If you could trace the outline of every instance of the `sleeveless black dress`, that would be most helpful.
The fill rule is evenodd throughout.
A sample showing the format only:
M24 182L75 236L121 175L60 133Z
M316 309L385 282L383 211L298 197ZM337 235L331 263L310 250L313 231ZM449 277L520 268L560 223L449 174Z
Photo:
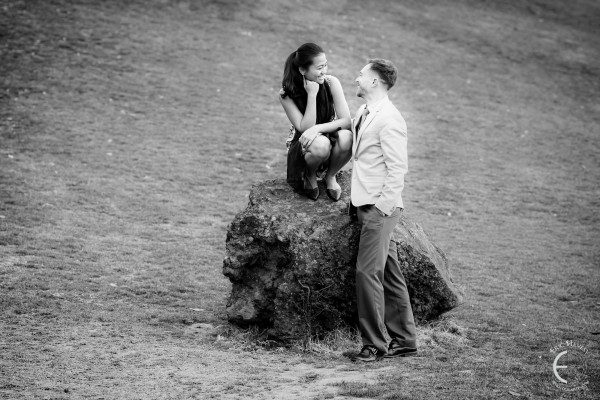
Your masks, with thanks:
M303 132L298 132L293 125L290 128L287 143L288 152L287 155L287 183L296 191L300 191L304 189L304 177L307 166L304 157L306 152L299 141L299 139ZM330 87L329 75L327 76L324 85L323 83L324 97L325 101L329 101L333 103ZM317 113L317 124L329 122L336 119L335 113L332 115L319 116ZM337 132L332 132L324 135L330 140L332 146L334 146L337 138ZM320 177L324 176L329 163L328 161L319 167L317 172Z

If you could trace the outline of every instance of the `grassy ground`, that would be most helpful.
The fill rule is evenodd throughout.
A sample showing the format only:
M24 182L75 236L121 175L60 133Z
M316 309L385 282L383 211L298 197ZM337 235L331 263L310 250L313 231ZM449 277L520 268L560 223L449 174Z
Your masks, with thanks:
M600 7L592 0L569 2L543 0L497 2L468 0L449 3L433 1L335 1L308 6L291 0L267 1L32 1L3 0L0 7L0 399L129 399L240 398L271 399L372 398L381 399L598 398L600 377L600 200ZM419 328L420 357L371 365L353 365L345 355L360 346L351 332L314 345L313 352L261 346L260 332L242 332L228 325L223 311L230 285L221 273L227 224L245 207L251 183L283 176L287 120L276 98L285 57L305 40L320 43L327 51L331 73L341 79L352 112L360 105L352 81L369 56L395 60L401 75L391 97L408 122L410 170L404 197L408 216L420 223L451 260L455 280L465 288L466 303L435 324ZM571 360L573 369L587 361L588 391L560 392L553 384L551 348L571 339L589 350L584 359Z

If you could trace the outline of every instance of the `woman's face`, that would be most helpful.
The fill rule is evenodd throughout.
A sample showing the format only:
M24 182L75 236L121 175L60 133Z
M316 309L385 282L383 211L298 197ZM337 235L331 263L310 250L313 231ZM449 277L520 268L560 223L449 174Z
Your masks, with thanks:
M320 84L324 83L326 72L327 74L327 60L325 54L321 53L313 59L313 62L310 67L306 70L302 68L299 70L304 73L304 77L308 80L316 82Z

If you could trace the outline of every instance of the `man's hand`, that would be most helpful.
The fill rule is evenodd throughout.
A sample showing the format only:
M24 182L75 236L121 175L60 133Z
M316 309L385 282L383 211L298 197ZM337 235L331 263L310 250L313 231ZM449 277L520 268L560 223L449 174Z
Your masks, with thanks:
M393 214L397 207L395 206L390 210L389 214L384 213L384 212L377 207L375 206L376 211L382 216L385 217L389 216Z

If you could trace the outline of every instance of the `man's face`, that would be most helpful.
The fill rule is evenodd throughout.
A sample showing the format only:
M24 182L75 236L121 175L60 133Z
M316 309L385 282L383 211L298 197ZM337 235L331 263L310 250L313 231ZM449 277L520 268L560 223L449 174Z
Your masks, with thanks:
M356 94L359 97L363 98L366 94L370 92L374 86L375 81L378 77L375 72L371 71L371 64L367 64L359 73L355 81L357 85L357 89Z

